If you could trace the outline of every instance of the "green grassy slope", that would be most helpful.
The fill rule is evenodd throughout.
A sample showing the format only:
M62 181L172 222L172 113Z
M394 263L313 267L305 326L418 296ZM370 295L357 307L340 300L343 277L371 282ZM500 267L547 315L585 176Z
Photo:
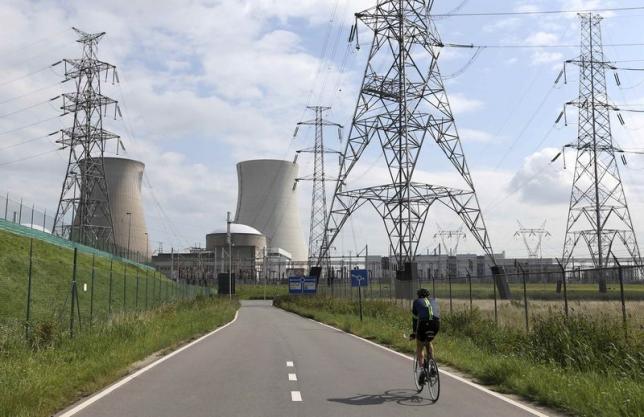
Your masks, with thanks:
M175 291L174 283L146 267L129 264L103 257L78 252L77 277L79 307L82 325L86 325L90 320L99 321L108 319L110 309L114 313L150 308L174 297ZM31 318L34 323L45 322L55 322L63 325L69 322L71 285L73 270L73 250L34 239L33 244L31 298ZM23 324L26 319L27 306L30 239L0 230L0 325L8 328ZM92 266L94 261L94 275Z

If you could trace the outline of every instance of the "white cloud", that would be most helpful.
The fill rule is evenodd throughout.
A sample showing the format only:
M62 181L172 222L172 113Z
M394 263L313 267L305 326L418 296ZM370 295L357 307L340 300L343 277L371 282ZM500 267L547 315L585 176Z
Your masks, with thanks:
M541 205L563 204L568 201L570 190L570 182L565 172L562 172L559 166L551 163L552 158L558 153L558 149L546 148L531 155L525 159L522 167L512 178L507 188L507 191L518 194L523 202Z
M474 111L482 109L484 106L484 102L480 100L468 97L461 93L454 93L449 95L449 101L451 106L454 113L465 113Z
M490 133L482 130L465 128L459 128L459 134L463 142L471 142L488 143L494 141L495 137Z

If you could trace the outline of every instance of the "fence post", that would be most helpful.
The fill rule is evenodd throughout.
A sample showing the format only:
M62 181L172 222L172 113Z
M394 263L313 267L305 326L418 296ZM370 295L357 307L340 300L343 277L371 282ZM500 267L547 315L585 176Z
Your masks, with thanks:
M73 254L73 271L71 289L71 301L70 306L71 304L70 317L70 338L74 336L73 332L74 326L74 314L76 298L77 293L76 292L76 286L77 264L77 254L78 250L75 246Z
M628 340L628 333L627 318L625 302L625 297L623 279L623 267L613 253L614 262L618 265L618 274L620 286L620 296L622 308L622 315L625 339Z
M156 273L155 273L153 281L152 298L152 305L155 306L156 306L156 293L157 277Z
M30 221L30 228L34 229L33 228L34 224L34 220L35 204L32 204L31 218Z
M473 306L472 289L472 280L471 273L468 271L467 275L469 283L469 294L470 308L470 312L474 311L473 310Z
M146 268L145 280L146 284L145 285L145 310L149 309L148 308L148 297L149 279L149 272Z
M95 275L95 254L93 254L92 259L92 270L91 279L90 300L90 321L89 325L91 326L93 322L94 299L94 295Z
M25 336L27 340L29 340L29 336L31 324L31 307L32 285L32 268L33 246L33 237L30 240L29 256L28 277L27 300L26 316L25 331Z
M127 272L127 263L124 263L123 276L123 312L125 312L127 311L126 300L126 292Z
M450 273L448 273L449 292L450 306L450 313L452 313L453 306L452 291L452 277Z
M530 331L529 330L529 323L528 308L527 293L526 272L521 264L515 260L515 267L516 267L520 270L522 277L523 284L524 306L525 320L526 332Z
M9 197L9 193L7 193L6 196L5 203L5 207L4 220L7 221L8 207Z
M22 213L23 203L23 199L21 198L19 210L19 215L17 224L21 225Z
M113 260L111 257L110 262L109 282L108 299L108 313L111 317L112 311L112 300L113 280Z
M494 316L495 324L498 325L498 316L497 297L496 277L492 276L492 282L494 298Z
M135 303L135 308L138 309L139 293L139 288L140 276L138 268L137 267L136 278L136 284Z
M565 268L558 258L556 259L560 267L562 274L562 281L564 296L564 306L565 316L568 317L569 315L568 301L567 294L567 284L566 273Z

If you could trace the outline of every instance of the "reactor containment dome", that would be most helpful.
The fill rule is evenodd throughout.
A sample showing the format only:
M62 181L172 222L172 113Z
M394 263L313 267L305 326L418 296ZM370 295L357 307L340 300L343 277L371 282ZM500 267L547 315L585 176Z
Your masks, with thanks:
M238 180L238 197L235 223L252 226L260 231L266 236L268 246L272 248L280 248L291 253L295 261L307 261L307 252L301 227L298 205L298 195L297 190L294 186L298 171L298 165L290 161L261 159L257 160L244 161L237 164Z

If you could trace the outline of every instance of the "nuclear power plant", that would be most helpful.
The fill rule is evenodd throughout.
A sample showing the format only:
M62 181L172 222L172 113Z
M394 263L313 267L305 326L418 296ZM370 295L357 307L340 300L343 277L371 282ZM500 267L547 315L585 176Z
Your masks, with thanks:
M298 173L298 165L290 161L262 159L258 160L243 161L237 164L238 182L238 196L235 223L254 227L266 236L268 248L282 249L290 253L292 261L303 261L307 259L307 251L302 231L298 206L298 191L294 186Z

